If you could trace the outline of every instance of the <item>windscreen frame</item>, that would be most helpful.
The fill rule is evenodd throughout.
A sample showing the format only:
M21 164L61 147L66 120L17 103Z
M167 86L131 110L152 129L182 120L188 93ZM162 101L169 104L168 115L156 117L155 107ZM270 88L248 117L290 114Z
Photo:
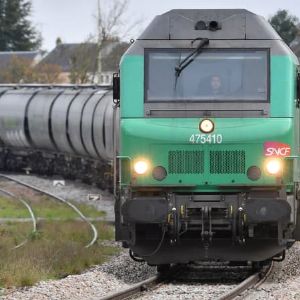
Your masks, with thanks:
M144 51L144 103L174 103L211 103L270 103L271 80L270 57L271 48L209 48L201 49L201 52L223 53L226 52L228 53L233 52L244 54L242 53L248 53L254 51L262 52L266 54L266 82L267 86L266 93L266 99L262 100L244 99L199 99L195 100L187 99L174 99L148 100L149 74L149 69L150 53L167 53L186 52L188 53L193 51L193 48L145 48ZM174 69L174 81L175 79L175 67ZM202 53L199 54L200 57Z

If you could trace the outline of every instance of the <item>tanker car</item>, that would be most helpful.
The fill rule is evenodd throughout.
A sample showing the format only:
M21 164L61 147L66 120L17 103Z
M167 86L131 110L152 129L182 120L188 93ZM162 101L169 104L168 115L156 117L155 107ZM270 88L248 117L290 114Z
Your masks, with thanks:
M7 171L22 171L26 170L35 173L54 175L59 174L66 178L81 179L85 182L96 184L102 188L112 188L112 167L110 162L113 156L113 133L115 129L114 115L117 119L117 111L113 108L111 88L96 86L78 86L13 85L0 87L0 169Z
M197 10L173 10L156 17L124 55L120 64L120 75L114 77L114 102L120 106L120 134L115 156L116 239L123 242L123 247L129 247L131 256L162 268L174 263L185 263L203 260L213 260L261 262L271 259L283 259L285 250L299 238L299 135L299 88L298 59L265 19L246 10Z

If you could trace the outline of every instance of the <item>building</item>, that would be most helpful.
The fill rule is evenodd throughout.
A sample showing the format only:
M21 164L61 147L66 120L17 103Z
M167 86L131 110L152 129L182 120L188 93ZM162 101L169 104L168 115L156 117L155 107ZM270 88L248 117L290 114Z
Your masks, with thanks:
M44 52L40 51L3 51L5 52L0 52L0 67L2 70L7 68L11 62L13 58L23 59L24 60L31 61L33 67L34 66L36 65L42 60Z
M33 71L42 59L45 52L41 51L4 51L0 53L0 83L22 83L35 82L36 79Z
M100 52L96 43L88 43L74 44L61 43L57 44L56 48L47 55L44 58L40 63L44 63L49 64L61 66L62 72L60 79L65 83L95 83L103 85L111 85L112 83L113 73L117 72L120 59L123 54L127 49L129 44L117 41L108 41L103 43Z

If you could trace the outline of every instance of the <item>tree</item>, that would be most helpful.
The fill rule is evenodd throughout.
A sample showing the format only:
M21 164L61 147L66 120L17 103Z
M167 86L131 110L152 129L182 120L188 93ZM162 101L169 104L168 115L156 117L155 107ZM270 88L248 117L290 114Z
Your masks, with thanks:
M72 53L70 61L71 65L71 71L69 77L71 83L76 84L85 84L91 82L90 74L92 73L93 67L96 63L97 51L97 44L86 42L81 44L75 49L74 53Z
M58 46L62 44L63 43L61 38L59 37L57 37L56 42L56 46Z
M28 51L35 50L39 48L41 44L41 37L39 33L35 30L31 23L29 19L31 12L31 1L27 0L0 0L0 51Z
M18 57L14 55L6 67L1 69L0 78L2 79L0 79L2 83L24 83L33 82L34 80L33 70L31 67L31 61L27 59Z
M89 41L85 41L87 42L78 45L74 50L70 57L70 82L76 84L99 83L101 74L96 74L97 69L95 69L99 55L99 49L97 44ZM128 43L117 41L119 40L108 40L101 42L101 51L103 52L102 57L101 68L105 73L107 77L107 72L116 71L118 70L118 65L122 55L128 49L129 45Z
M71 64L70 81L73 83L99 83L100 76L103 70L103 66L107 68L107 65L111 66L116 60L120 59L121 55L125 52L128 47L128 44L121 41L131 33L134 28L138 26L141 22L140 20L130 22L131 16L127 15L129 4L129 0L95 0L98 6L96 20L97 34L89 37L86 41L78 46L71 59ZM112 69L113 70L117 71L117 67Z
M57 84L62 83L62 79L60 77L60 73L61 75L62 71L61 67L55 64L51 64L41 63L39 64L33 68L34 72L34 79L36 83L45 84Z
M98 55L96 59L96 63L94 69L94 80L96 73L101 74L102 70L102 49L106 42L111 41L119 41L130 34L134 28L135 28L143 21L137 20L133 22L127 21L131 18L127 14L129 6L129 0L116 0L102 1L106 4L101 6L101 0L97 0L98 7L97 14L97 39L96 37L97 45L97 51Z
M299 30L298 26L299 20L296 16L290 15L288 11L286 10L278 10L276 14L269 19L269 21L273 27L285 42L289 45L295 38Z
M98 12L96 18L97 22L97 26L98 36L97 38L98 42L105 41L111 39L122 39L126 37L131 33L133 29L137 27L142 21L138 19L132 22L128 21L133 17L127 14L129 7L129 0L97 0L98 8Z
M14 55L6 67L0 70L0 83L13 83L17 84L20 83L24 84L33 83L38 83L42 84L43 83L47 84L56 83L61 83L60 76L61 72L61 68L59 66L51 64L39 64L34 67L32 60L31 60Z
M99 83L100 76L104 67L107 67L107 60L112 65L114 61L118 60L128 47L128 44L120 41L125 37L142 21L137 20L133 22L128 21L131 17L127 15L129 3L129 0L95 0L98 6L96 20L97 34L88 38L87 41L79 45L76 50L71 59L71 64L70 81L73 83ZM114 70L117 71L117 66Z

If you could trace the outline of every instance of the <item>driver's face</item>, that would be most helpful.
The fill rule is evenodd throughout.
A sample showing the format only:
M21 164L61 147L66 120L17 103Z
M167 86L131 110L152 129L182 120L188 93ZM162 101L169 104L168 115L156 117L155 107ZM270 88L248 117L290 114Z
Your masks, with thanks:
M217 90L220 89L221 85L221 82L220 77L216 76L213 76L211 79L211 86L213 90Z

